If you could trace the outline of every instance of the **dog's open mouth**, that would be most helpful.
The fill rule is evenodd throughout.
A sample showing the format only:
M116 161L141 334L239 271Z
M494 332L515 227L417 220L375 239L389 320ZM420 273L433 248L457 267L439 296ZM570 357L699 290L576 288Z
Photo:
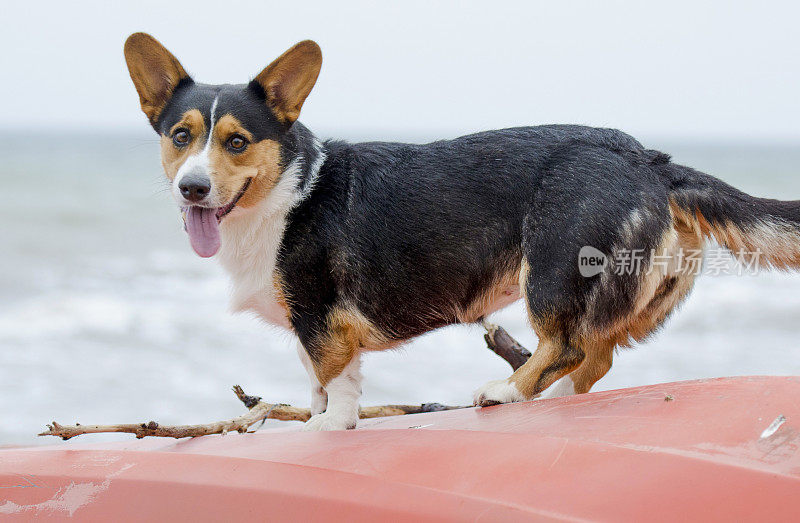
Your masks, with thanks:
M251 182L252 178L248 178L236 196L225 206L216 208L210 207L191 206L183 209L186 229L189 236L191 246L200 257L211 257L217 253L221 244L219 228L219 224L223 217L230 213L245 193Z
M243 196L248 188L251 182L252 178L248 178L244 183L240 190L230 203L224 206L217 209L216 214L217 219L220 220L225 216L231 212L239 201Z

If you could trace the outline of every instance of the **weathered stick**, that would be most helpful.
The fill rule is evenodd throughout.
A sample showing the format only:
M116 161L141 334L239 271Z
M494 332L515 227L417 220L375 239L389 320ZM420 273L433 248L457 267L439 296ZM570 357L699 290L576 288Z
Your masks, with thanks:
M515 371L527 361L531 357L531 353L508 334L508 332L500 326L488 322L483 319L482 324L487 331L484 337L489 349L493 351L506 361Z
M236 385L233 389L238 398L248 407L249 411L245 414L230 420L194 425L161 425L154 421L136 424L90 425L62 425L54 421L46 427L49 429L38 436L56 436L66 440L79 435L94 433L132 433L139 439L147 436L181 438L194 437L215 434L225 434L232 431L244 433L253 425L267 419L275 419L285 421L307 421L311 416L310 409L294 407L284 404L272 404L264 402L258 397L246 395L240 386ZM458 406L447 406L436 403L427 403L419 405L387 405L361 408L359 416L363 419L448 410L463 408Z
M159 437L184 438L215 434L225 434L232 431L244 433L252 426L267 419L306 422L311 416L310 409L294 407L286 404L272 404L264 402L260 397L245 394L241 387L237 385L232 388L239 400L248 408L248 412L230 420L194 425L160 425L153 420L147 423L104 425L62 425L54 421L46 427L49 429L38 436L56 436L66 440L83 434L98 433L132 433L138 438L150 436ZM530 357L530 353L508 334L503 328L484 321L483 325L488 331L484 337L489 348L510 364L515 370ZM447 406L436 403L426 403L419 405L386 405L361 408L359 416L363 419L467 408L463 406Z

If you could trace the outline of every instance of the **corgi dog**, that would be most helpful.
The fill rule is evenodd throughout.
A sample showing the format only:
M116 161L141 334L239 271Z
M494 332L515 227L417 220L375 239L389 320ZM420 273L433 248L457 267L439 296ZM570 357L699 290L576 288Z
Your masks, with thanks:
M183 210L190 244L200 257L217 256L233 282L233 310L256 312L265 321L292 331L299 340L298 352L312 383L312 415L305 430L345 430L357 426L361 388L360 359L364 352L392 348L419 335L450 324L479 322L491 313L522 298L539 343L532 357L508 378L489 382L474 393L475 406L533 400L558 381L552 396L585 393L610 370L615 349L651 335L690 292L697 273L681 260L681 251L700 251L708 238L735 252L761 253L765 266L796 269L800 264L800 203L752 197L713 177L672 162L667 154L644 148L637 140L617 130L570 125L549 125L489 131L423 145L385 142L354 143L319 139L297 119L320 73L322 57L318 44L308 40L294 45L244 85L211 85L195 82L176 58L153 37L139 32L128 37L123 53L143 111L160 138L162 164L178 206ZM640 252L639 270L621 270L615 252Z

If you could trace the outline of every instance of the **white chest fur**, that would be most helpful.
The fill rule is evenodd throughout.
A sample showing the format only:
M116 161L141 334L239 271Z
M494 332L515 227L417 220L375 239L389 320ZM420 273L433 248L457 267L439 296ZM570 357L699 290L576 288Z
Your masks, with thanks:
M253 311L262 319L271 324L286 328L291 328L287 319L287 311L278 303L274 279L277 255L285 223L278 219L267 219L261 226L254 229L253 234L241 234L245 231L236 231L238 234L224 236L220 259L223 266L230 274L232 286L231 307L234 311ZM226 243L230 243L230 249L226 248Z
M287 214L302 196L298 191L297 166L291 164L285 171L277 184L257 209L236 209L221 223L222 243L219 256L222 265L230 275L232 283L231 308L235 311L251 311L270 324L290 329L287 312L277 299L274 278L278 253L286 224Z

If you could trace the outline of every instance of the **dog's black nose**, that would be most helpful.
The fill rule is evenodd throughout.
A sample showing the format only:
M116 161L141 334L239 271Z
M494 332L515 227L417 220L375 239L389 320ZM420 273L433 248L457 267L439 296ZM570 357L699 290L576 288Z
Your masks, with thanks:
M211 187L210 181L208 177L194 174L188 174L181 179L178 186L182 195L187 201L198 202L204 199L210 193Z

